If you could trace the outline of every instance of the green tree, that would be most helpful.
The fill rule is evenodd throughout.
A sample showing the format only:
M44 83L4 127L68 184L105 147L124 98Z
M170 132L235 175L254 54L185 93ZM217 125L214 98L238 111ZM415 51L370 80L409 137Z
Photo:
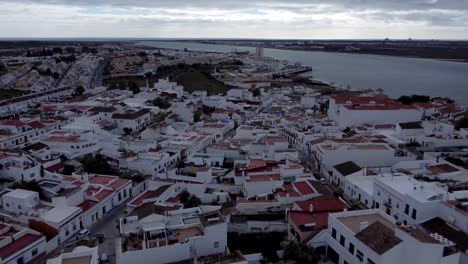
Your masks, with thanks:
M60 74L57 72L53 72L52 74L52 78L56 80L60 78Z
M81 85L79 85L76 89L76 91L75 91L78 96L80 96L84 94L85 90L83 86Z
M186 190L183 190L180 194L180 201L181 203L186 204L188 201L190 197L190 193Z
M162 109L167 109L171 107L171 104L165 100L160 97L159 97L154 100L153 101L152 103L153 105L158 107Z
M201 200L196 196L195 195L191 195L186 204L184 204L184 208L191 208L199 206L201 204Z
M259 88L255 88L252 92L254 97L258 97L261 96L261 90Z
M132 129L127 127L126 127L124 128L123 129L123 130L125 134L126 135L130 135L132 133Z
M98 154L93 157L92 155L86 156L83 161L83 170L88 173L101 174L105 174L109 175L114 174L114 172L111 167L108 163L105 157L100 154Z
M129 81L128 84L129 90L132 91L133 94L137 94L140 93L140 89L137 83L133 82L134 81Z

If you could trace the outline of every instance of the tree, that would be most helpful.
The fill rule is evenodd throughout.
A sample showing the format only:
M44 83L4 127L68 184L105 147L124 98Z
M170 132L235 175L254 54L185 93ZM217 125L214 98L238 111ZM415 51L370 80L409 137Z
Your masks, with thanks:
M75 171L75 167L72 165L66 164L64 167L62 174L66 175L70 175Z
M59 47L55 47L52 49L53 53L58 54L62 54L63 53L63 49Z
M196 196L195 195L191 195L187 202L184 206L184 208L190 208L197 207L201 204L201 200Z
M113 90L118 89L118 85L114 82L111 82L109 85L108 89L111 90Z
M138 84L132 81L129 81L128 84L129 90L132 91L133 94L138 94L140 92L140 88L139 88Z
M201 113L197 111L197 112L194 113L194 122L198 122L201 121Z
M145 75L146 80L147 79L151 79L153 75L153 73L151 72L146 72Z
M456 126L454 127L459 130L459 129L464 128L468 128L468 117L466 117L457 122Z
M84 87L81 85L79 85L76 89L75 91L78 96L84 95L83 94L85 91Z
M152 103L153 105L158 107L162 109L167 109L171 107L171 104L165 100L160 97L159 97L154 100L153 101Z
M187 203L189 198L190 198L190 194L187 190L183 190L180 194L180 201L182 204L186 204Z
M83 161L83 170L88 173L101 174L109 175L114 174L114 172L111 167L108 163L105 157L100 154L97 154L97 155L93 157L92 155L86 156Z
M125 134L126 135L130 135L132 133L132 129L127 127L126 127L124 128L123 129L123 130Z
M60 74L57 72L53 72L52 74L52 78L56 80L60 78Z
M315 104L312 108L314 114L316 114L316 113L319 109L320 108L316 105Z
M407 105L419 102L420 103L425 103L430 102L430 98L429 96L421 95L413 95L409 96L402 96L397 100L399 101L403 104L407 104Z
M261 96L261 90L259 88L255 88L252 92L254 97L258 97Z
M71 54L75 53L75 49L72 47L66 47L65 50L66 52Z

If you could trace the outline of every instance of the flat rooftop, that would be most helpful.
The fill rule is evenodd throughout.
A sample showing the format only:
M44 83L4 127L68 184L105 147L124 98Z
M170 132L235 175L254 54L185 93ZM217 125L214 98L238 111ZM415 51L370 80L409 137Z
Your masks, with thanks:
M367 222L367 226L369 226L376 222L379 222L392 230L394 230L395 226L395 224L394 224L379 214L374 213L374 214L357 215L353 216L338 217L337 219L355 234L359 233L361 228L361 223L366 222Z
M92 257L90 256L81 256L83 257L78 257L62 259L62 264L91 264Z

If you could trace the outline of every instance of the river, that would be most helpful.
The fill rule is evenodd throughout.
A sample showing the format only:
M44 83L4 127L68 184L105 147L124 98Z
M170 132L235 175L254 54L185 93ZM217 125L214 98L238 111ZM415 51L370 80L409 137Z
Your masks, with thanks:
M349 86L352 90L382 88L387 95L395 98L404 95L420 94L424 95L449 97L464 105L468 105L468 63L404 57L358 54L309 51L297 51L273 49L264 49L264 55L275 58L300 63L313 68L313 72L309 73L314 79L344 87ZM234 50L255 52L255 48L247 47L180 42L152 41L145 41L137 44L147 46L174 49L184 49L200 51L229 52Z

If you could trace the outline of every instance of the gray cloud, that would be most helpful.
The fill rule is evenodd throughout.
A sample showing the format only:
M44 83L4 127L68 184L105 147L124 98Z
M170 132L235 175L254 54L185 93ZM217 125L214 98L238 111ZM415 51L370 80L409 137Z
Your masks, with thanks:
M468 38L468 0L291 0L111 0L0 0L0 35L35 34L43 34L36 27L56 28L56 31L44 30L45 34L107 35L118 36L174 36L195 35L201 37L287 37L291 36L307 38L313 36L318 38L351 37L363 38L378 37L388 33L390 37L405 37L410 35L417 37L429 37L433 32L448 38ZM14 27L21 29L15 32Z

